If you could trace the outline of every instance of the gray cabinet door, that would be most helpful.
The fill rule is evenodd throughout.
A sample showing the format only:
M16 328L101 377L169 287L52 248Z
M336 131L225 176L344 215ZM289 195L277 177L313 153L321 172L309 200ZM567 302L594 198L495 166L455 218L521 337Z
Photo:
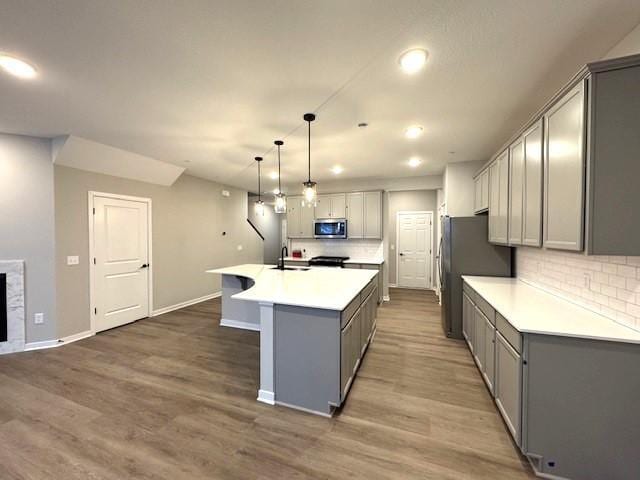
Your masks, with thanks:
M335 194L331 195L331 205L330 218L346 218L346 194L342 193L338 193L340 194Z
M462 334L465 339L471 350L473 350L471 339L471 328L474 320L473 319L474 307L470 299L467 294L463 292L463 298L462 329Z
M476 362L481 372L483 372L485 360L485 338L486 332L485 325L485 321L488 321L486 317L478 307L474 307L474 330L473 343L474 347L473 351Z
M530 246L540 246L542 242L542 180L543 124L541 119L523 134L524 152L524 193L523 216L523 244Z
M322 219L326 218L330 218L331 214L331 195L318 195L316 203L315 212L315 218Z
M290 238L301 238L301 228L300 230L301 222L301 197L289 197L287 201L287 236Z
M495 336L496 330L493 324L487 319L485 319L485 356L483 376L488 387L491 393L494 394L495 374Z
M363 311L361 306L354 315L353 320L353 331L351 337L351 360L351 370L354 374L357 369L358 365L361 355L360 332L362 327Z
M544 116L545 126L544 167L544 224L543 228L544 246L549 248L579 251L583 249L584 197L584 175L585 157L584 152L585 134L584 107L585 103L584 84L580 83L554 105Z
M346 206L347 232L348 238L362 238L364 234L364 194L360 192L346 194Z
M482 184L481 175L480 175L474 179L474 212L476 213L482 211Z
M364 238L381 239L382 237L382 192L378 191L373 192L364 192Z
M351 380L353 376L354 365L352 352L353 350L354 324L355 314L341 332L341 376L340 385L341 397L342 401L346 397Z
M315 217L314 208L313 206L300 206L300 237L303 238L313 238L313 225Z
M498 157L499 173L499 218L497 235L496 236L496 242L504 244L508 243L508 231L509 209L509 151L508 149Z
M489 168L489 214L488 221L489 241L494 243L497 242L497 237L499 229L498 225L499 221L499 163L495 160Z
M510 245L521 245L523 241L522 237L523 219L523 202L524 180L524 143L522 139L518 139L509 148L509 179L508 186L509 190L508 227L509 236L508 241Z
M521 445L522 382L522 365L520 356L500 333L496 331L495 358L495 371L494 392L496 404L506 423L508 428L517 444Z
M481 175L481 206L482 210L487 210L489 207L489 170L485 169Z

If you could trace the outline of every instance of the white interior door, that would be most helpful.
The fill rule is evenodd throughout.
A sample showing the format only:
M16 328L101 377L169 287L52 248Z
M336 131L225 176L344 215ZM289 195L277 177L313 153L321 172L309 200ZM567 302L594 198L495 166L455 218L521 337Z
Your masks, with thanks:
M150 201L145 199L135 200L103 196L93 196L93 236L93 329L97 332L113 328L149 316L150 310L150 250L149 246L150 218Z
M432 212L399 212L397 220L397 249L398 255L397 259L398 279L397 285L401 287L420 288L430 288L432 284L432 262L431 258L432 252Z

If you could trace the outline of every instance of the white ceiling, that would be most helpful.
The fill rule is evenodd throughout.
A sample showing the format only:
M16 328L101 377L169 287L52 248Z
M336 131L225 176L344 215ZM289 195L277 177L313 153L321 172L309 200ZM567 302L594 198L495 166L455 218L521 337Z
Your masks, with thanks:
M329 167L339 163L345 169L341 177L396 177L442 173L446 162L487 159L503 141L585 62L599 59L640 21L640 3L636 0L387 0L285 0L257 1L55 0L1 0L0 5L0 51L14 53L36 64L40 73L37 81L25 82L0 74L0 131L49 137L70 134L185 167L194 175L249 189L257 183L253 156L266 154L265 170L274 169L273 139L284 138L283 182L302 182L306 175L306 132L301 115L310 110L319 114L312 131L312 178L319 181L335 178ZM431 52L427 68L415 76L405 76L398 68L398 55L410 46L423 46ZM425 135L411 142L402 136L405 126L417 123L425 126ZM425 160L419 168L410 170L405 161L414 154ZM357 122L369 122L369 128L357 129ZM265 188L273 188L274 181L266 179Z

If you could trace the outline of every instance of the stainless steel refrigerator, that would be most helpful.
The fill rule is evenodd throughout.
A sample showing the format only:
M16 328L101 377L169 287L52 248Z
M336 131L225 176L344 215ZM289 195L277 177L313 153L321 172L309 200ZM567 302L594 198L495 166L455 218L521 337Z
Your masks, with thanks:
M456 338L462 338L462 280L461 275L512 276L512 248L493 245L488 242L488 219L486 215L470 217L442 217L442 234L438 254L438 263L442 306L441 310L443 330L447 337Z

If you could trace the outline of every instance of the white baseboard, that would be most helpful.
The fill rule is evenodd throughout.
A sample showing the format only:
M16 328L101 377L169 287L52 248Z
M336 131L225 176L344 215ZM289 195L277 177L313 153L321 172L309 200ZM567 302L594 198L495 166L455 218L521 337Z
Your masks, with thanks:
M397 284L393 283L395 284L389 284L389 287L392 288L396 288L397 286Z
M222 326L241 329L255 331L260 331L260 325L252 323L235 320L221 318L220 323L221 327Z
M387 296L383 296L383 301L385 302L389 302L390 300L390 296L386 295Z
M88 331L81 332L61 338L58 342L61 342L58 346L60 345L72 343L79 340L93 336L95 333L90 330L86 330Z
M24 351L31 351L58 347L92 336L96 334L90 330L85 331L70 335L59 339L35 342L31 342L26 344L25 345Z
M264 390L259 390L257 400L260 402L265 403L271 405L275 405L275 396L274 392L272 392Z
M209 300L220 297L223 293L220 291L205 296L183 302L165 307L152 311L151 316L153 317L174 311Z
M59 340L55 339L56 340L50 340L34 342L30 342L25 344L24 351L31 351L43 349L53 348L58 346L61 344Z

